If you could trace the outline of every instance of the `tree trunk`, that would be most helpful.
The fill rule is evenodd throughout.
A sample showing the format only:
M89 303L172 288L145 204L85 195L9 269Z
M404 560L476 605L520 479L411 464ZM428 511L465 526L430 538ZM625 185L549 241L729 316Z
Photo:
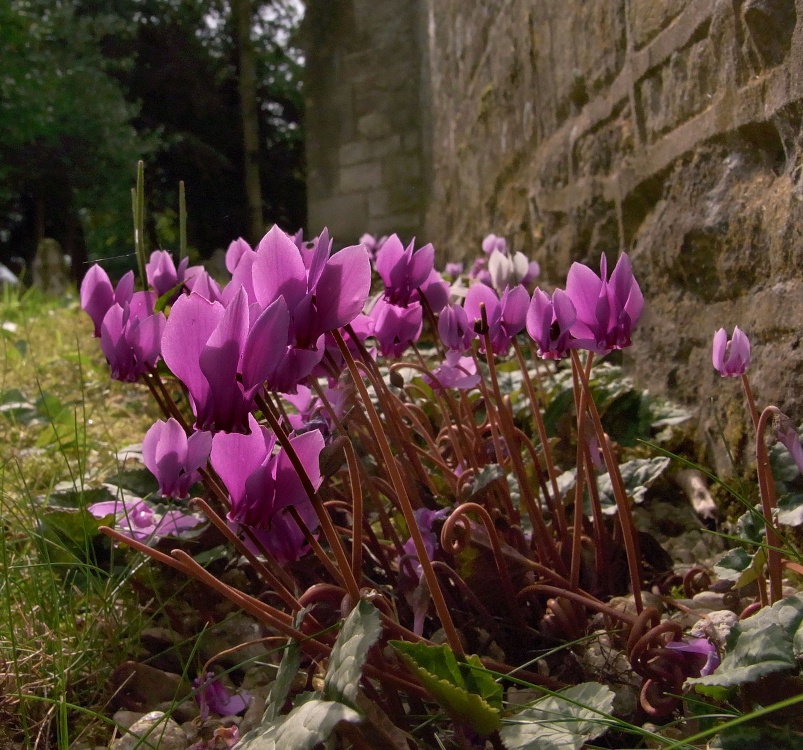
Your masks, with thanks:
M256 68L255 51L251 40L252 0L235 0L232 4L236 33L239 69L238 87L239 93L243 134L245 187L247 196L249 221L248 230L248 238L251 243L259 242L264 233L259 163L259 128L258 105L256 89Z

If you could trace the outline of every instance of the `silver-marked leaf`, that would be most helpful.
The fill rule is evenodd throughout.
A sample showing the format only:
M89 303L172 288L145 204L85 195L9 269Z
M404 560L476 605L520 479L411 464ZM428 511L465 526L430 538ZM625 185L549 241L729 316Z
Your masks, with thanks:
M379 612L374 606L362 599L347 618L332 650L324 683L324 696L329 699L342 701L355 706L359 682L363 666L369 650L377 640L382 630Z
M262 720L263 725L269 724L278 717L285 702L299 669L300 663L300 648L296 640L290 639L284 653L277 672L276 678L271 686ZM304 617L312 608L306 606L295 615L293 624L296 629L300 628Z
M710 688L732 688L748 682L752 682L774 672L796 669L797 659L803 650L803 596L798 595L778 602L771 607L765 608L735 625L728 639L726 655L717 669L710 675L687 680L687 684L694 685L698 691L708 695Z
M672 460L667 455L645 459L634 459L618 466L620 471L627 495L631 497L635 503L641 503L650 485L667 469ZM598 486L603 512L607 514L614 514L616 510L616 505L609 474L598 477Z
M598 737L608 729L609 723L608 717L613 709L614 692L602 684L590 682L567 688L555 696L549 696L538 701L535 705L520 712L499 731L505 746L509 750L579 750L589 740Z
M361 716L357 711L341 703L313 698L296 707L286 716L279 719L270 725L248 733L237 746L238 750L310 750L320 743L325 742L338 724L343 721L357 723L361 721Z

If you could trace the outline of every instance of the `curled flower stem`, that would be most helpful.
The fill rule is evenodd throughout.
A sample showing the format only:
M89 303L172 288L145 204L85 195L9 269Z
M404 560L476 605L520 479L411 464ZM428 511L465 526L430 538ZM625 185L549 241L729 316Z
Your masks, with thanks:
M344 570L339 570L337 565L331 560L315 536L301 517L296 508L292 505L286 508L301 531L306 541L319 561L322 563L333 579L335 581L342 586L346 586L346 576ZM333 533L337 532L333 525Z
M759 426L759 415L747 374L741 374L741 380L752 422L754 430L758 432Z
M256 401L265 417L291 462L303 486L318 517L325 536L336 559L337 565L341 572L337 579L342 577L344 586L356 602L359 598L359 588L350 570L349 563L340 539L335 530L330 517L309 478L288 436L284 431L263 397L258 395ZM291 505L290 513L295 509ZM305 527L300 525L302 532Z
M362 535L363 513L363 495L359 475L358 460L352 443L348 439L344 444L346 456L348 464L350 484L352 491L352 553L351 562L353 575L359 586L362 575Z
M361 397L373 429L375 439L380 449L385 466L397 495L400 506L415 546L417 554L439 618L443 627L450 647L457 656L463 656L463 649L430 560L405 486L381 423L379 416L374 407L356 364L340 332L335 330L333 335L342 354Z
M286 586L287 580L283 582L261 561L253 553L229 527L226 523L211 507L203 498L193 498L191 502L200 509L219 531L249 562L257 573L279 596L294 612L302 608L291 592ZM292 584L292 578L289 582Z
M541 408L530 378L526 363L518 341L514 338L513 347L523 377L523 381L531 406L531 411L542 447L545 465L552 489L553 505L556 511L555 520L558 530L559 537L563 538L566 533L567 523L557 481L557 472L552 455ZM540 463L537 465L540 471Z
M166 387L160 376L156 367L148 366L147 371L143 378L150 391L166 418L172 417L176 419L188 435L192 432L191 428L184 416L173 399L168 392Z
M642 575L636 535L628 499L617 463L613 455L607 436L604 431L599 414L592 396L588 379L581 364L576 350L571 350L572 363L580 378L583 390L587 393L587 405L608 470L621 524L635 606L638 613L643 609L641 590Z
M537 583L527 586L518 592L519 599L525 598L532 593L541 593L556 597L564 597L632 627L636 621L636 617L606 604L584 592L574 591L547 584Z
M756 435L756 452L757 470L763 515L765 522L767 549L767 563L769 579L769 603L773 604L782 598L782 556L780 550L781 540L774 524L774 515L777 505L773 476L769 460L769 455L764 436L768 421L773 416L780 413L776 406L768 406L763 410L758 421Z
M460 505L451 514L444 524L441 534L441 545L446 550L454 549L454 533L456 525L460 523L468 534L470 530L470 522L466 514L470 512L476 513L480 518L488 536L501 584L515 623L517 627L526 628L525 620L518 604L511 580L508 567L500 545L495 525L488 512L484 507L476 503L469 502Z
M538 545L542 548L540 554L547 559L551 559L556 570L564 574L565 567L543 518L540 508L536 502L521 457L511 415L501 396L484 305L481 303L480 308L482 317L483 333L491 383L495 398L499 408L499 420L518 481L521 495L524 500L533 525L533 530L538 536Z
M181 572L211 587L252 615L261 622L296 640L308 644L319 656L328 653L327 647L322 643L309 637L292 627L292 617L276 609L225 584L207 571L182 550L173 550L170 555L165 554L108 527L102 526L98 529L107 536L136 550L165 565Z

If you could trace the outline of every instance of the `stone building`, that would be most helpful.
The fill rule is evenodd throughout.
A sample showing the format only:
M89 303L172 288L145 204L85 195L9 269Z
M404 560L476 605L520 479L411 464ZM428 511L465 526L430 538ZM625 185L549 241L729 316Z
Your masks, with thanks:
M803 349L800 345L803 326L803 189L801 185L803 93L803 0L310 0L307 19L310 230L317 232L325 223L340 242L352 242L365 230L433 242L442 259L474 256L485 233L495 232L542 264L544 284L561 283L572 260L597 261L602 252L629 251L649 304L628 363L643 384L703 404L715 393L735 394L735 383L720 382L710 366L710 339L716 327L740 325L753 339L753 384L760 400L779 403L797 419L803 418Z

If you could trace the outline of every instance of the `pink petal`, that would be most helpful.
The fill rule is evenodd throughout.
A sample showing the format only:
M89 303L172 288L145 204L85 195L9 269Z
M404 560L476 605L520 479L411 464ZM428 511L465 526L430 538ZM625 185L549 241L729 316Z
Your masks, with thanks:
M315 291L318 316L318 335L351 323L361 313L370 292L371 276L370 258L367 251L361 244L342 249L330 258L321 272Z
M274 225L259 244L253 270L254 289L257 300L263 307L267 307L280 296L284 297L290 312L307 293L307 273L300 251L291 239L280 229Z

